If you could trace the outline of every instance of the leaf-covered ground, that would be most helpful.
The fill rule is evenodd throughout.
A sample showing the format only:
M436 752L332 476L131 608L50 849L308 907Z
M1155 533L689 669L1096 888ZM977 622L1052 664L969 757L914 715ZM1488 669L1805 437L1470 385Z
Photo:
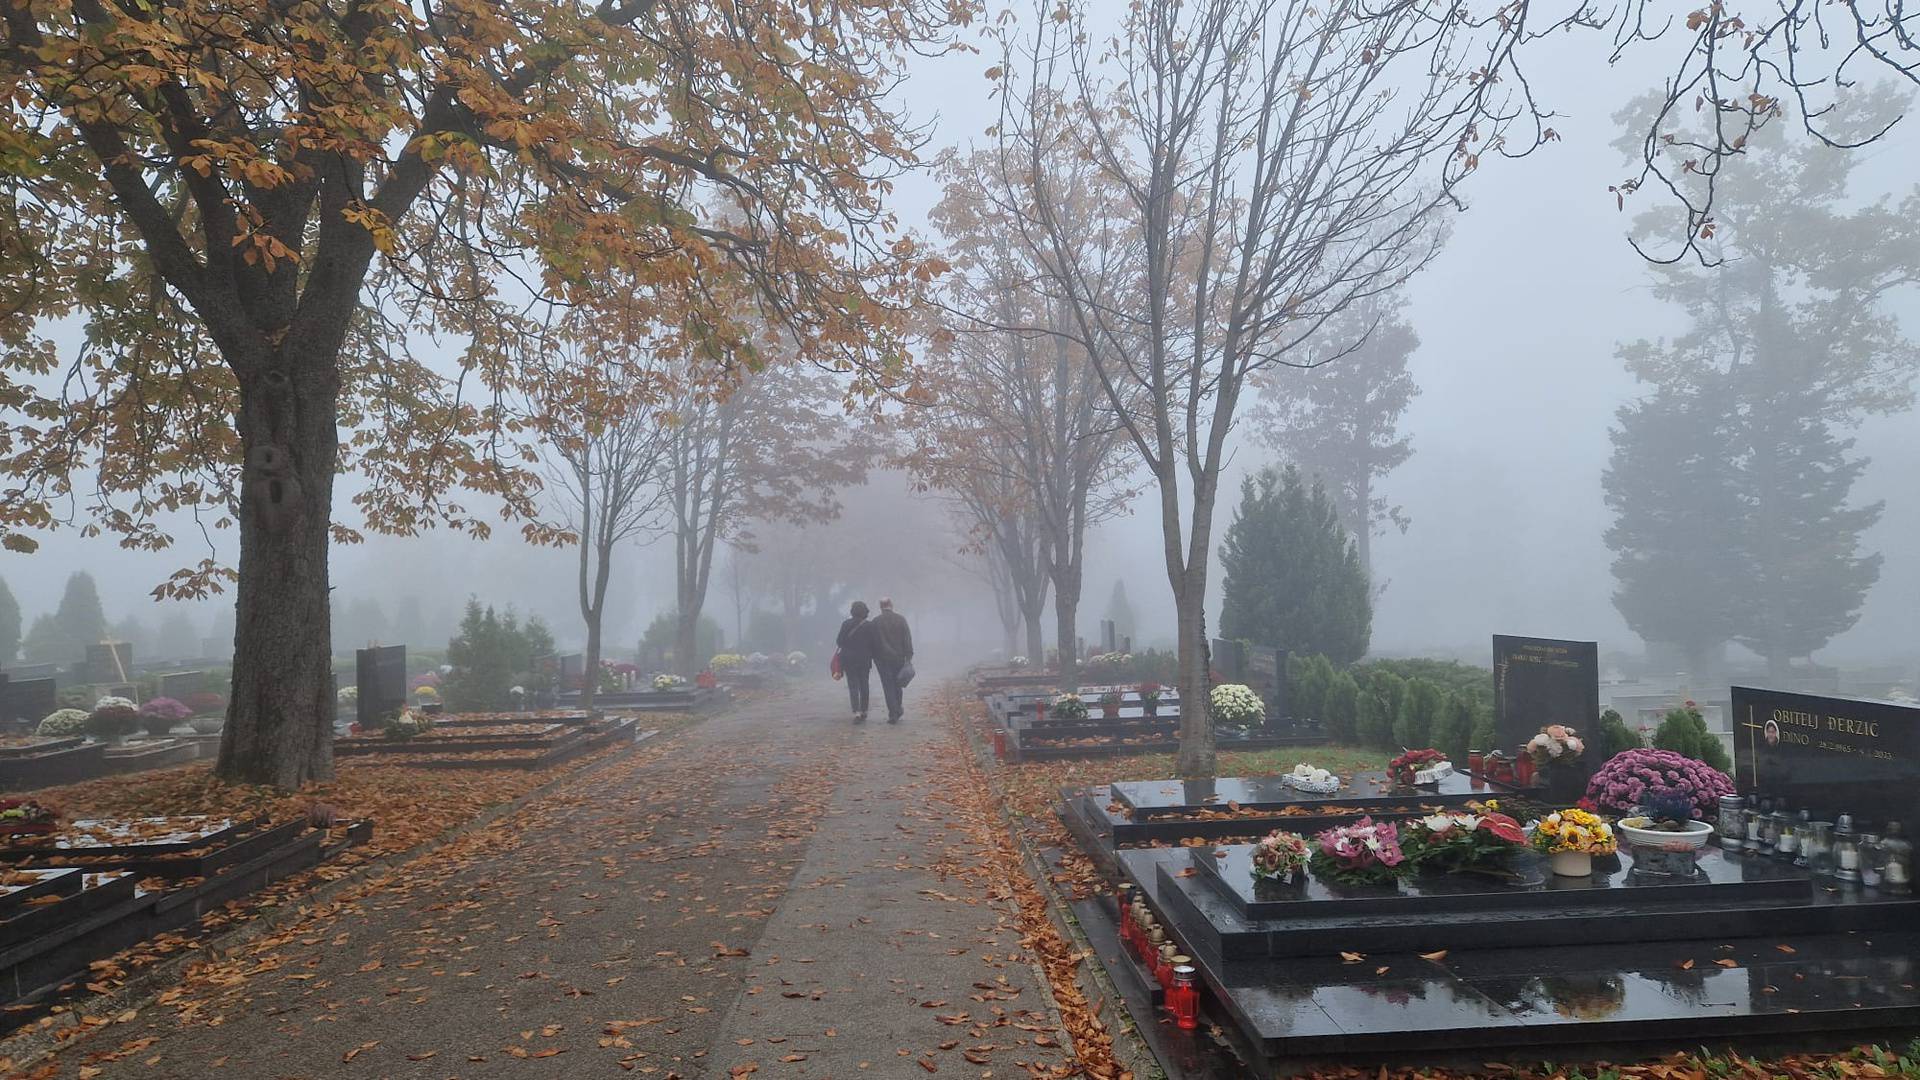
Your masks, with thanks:
M224 957L195 964L178 984L134 1013L88 1017L91 1034L23 1074L35 1077L419 1077L730 1076L1083 1075L1067 1044L1104 1033L1062 1027L1034 957L1071 958L1019 867L984 786L970 776L961 735L921 698L904 726L847 724L836 688L824 683L800 698L754 704L645 745L416 860L364 882Z

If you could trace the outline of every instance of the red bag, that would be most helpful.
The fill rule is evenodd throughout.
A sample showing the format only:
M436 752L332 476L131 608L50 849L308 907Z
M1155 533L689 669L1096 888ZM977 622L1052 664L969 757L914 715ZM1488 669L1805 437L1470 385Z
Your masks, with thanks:
M837 681L842 680L844 673L841 660L840 650L837 648L830 661L830 673L833 679Z

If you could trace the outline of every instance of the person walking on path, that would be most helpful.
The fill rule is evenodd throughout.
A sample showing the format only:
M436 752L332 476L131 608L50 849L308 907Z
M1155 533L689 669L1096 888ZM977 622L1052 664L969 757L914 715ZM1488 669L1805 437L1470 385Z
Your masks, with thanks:
M837 638L840 664L848 689L854 723L860 723L866 720L869 709L870 687L870 674L874 660L873 637L873 624L868 621L869 608L864 602L855 600L851 605L850 616L841 625Z
M903 668L909 670L913 655L912 637L907 621L894 610L891 598L881 598L880 613L869 625L868 631L871 635L873 662L878 671L888 712L888 723L898 723L903 716L902 681Z

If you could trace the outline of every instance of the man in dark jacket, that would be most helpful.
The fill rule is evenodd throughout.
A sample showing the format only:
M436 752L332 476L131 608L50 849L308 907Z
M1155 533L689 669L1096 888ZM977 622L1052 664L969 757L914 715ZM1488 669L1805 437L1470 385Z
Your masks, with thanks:
M890 597L880 600L881 613L867 626L871 637L873 661L879 675L888 712L888 723L898 723L903 714L901 672L913 659L912 637L907 621L895 611Z
M870 673L873 662L872 632L873 625L868 619L869 609L863 601L854 601L850 609L850 617L842 623L837 637L840 665L848 687L854 723L863 723L867 717L870 689Z

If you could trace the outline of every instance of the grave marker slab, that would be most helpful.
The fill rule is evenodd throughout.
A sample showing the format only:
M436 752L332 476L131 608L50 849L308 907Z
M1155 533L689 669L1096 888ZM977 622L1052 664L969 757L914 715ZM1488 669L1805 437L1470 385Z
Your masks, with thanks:
M88 644L84 668L87 682L98 684L123 684L131 678L133 670L133 650L130 642Z
M160 696L183 700L188 696L196 692L205 684L206 676L205 671L194 670L168 673L160 675L158 683Z
M356 650L356 682L358 689L355 719L363 725L373 724L405 707L407 698L405 645L398 645Z
M0 690L0 709L5 718L28 723L36 723L58 708L56 680L52 677L21 678L16 671Z
M1920 823L1920 707L1877 701L1805 694L1737 686L1732 688L1737 787L1743 792L1786 798L1792 806L1819 810L1818 817L1847 811L1877 823L1898 819L1910 827Z
M1510 753L1549 724L1563 724L1576 728L1583 737L1592 735L1599 713L1597 642L1590 642L1496 635L1492 636L1495 683L1495 730L1499 748Z
M1211 668L1222 675L1226 681L1237 682L1244 678L1246 663L1245 649L1240 641L1215 637L1211 642Z

